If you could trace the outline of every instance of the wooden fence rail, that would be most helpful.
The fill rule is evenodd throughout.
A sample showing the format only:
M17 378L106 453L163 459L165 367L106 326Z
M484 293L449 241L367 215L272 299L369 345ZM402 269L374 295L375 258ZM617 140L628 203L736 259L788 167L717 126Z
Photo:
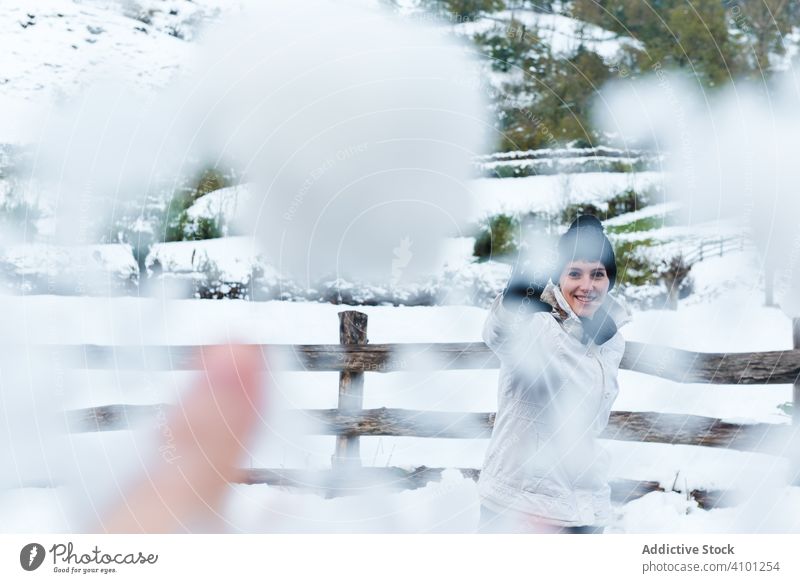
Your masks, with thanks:
M260 345L265 364L282 370L340 372L338 409L289 411L312 433L337 436L331 471L309 471L297 469L249 469L244 473L243 482L325 490L339 494L356 493L371 485L390 484L394 487L418 487L441 476L442 468L360 468L358 439L362 436L403 436L437 438L486 438L491 435L495 414L486 412L439 412L381 408L363 409L364 372L385 373L401 371L498 369L501 363L484 343L368 344L366 315L352 310L340 314L340 345ZM739 353L700 353L628 341L620 368L683 383L746 385L794 384L793 424L735 424L719 419L683 414L613 411L603 439L726 448L792 457L791 445L800 440L800 319L793 322L794 350ZM201 370L206 346L52 346L38 347L46 355L76 367L90 369ZM66 412L68 429L77 432L129 429L163 415L169 404L135 405L115 404ZM611 484L615 499L623 501L660 488L657 483L617 480ZM704 508L725 505L726 491L695 491L691 493ZM477 480L478 469L460 468L461 474Z
M264 355L264 362L273 361L281 370L296 371L369 372L385 373L403 371L488 369L499 369L499 360L484 343L409 343L404 344L330 345L260 345ZM741 385L790 384L800 381L800 349L777 351L732 353L698 353L662 346L628 342L620 368L683 383L736 384ZM138 347L82 345L43 347L41 351L64 361L69 360L89 369L198 370L202 368L204 346L158 346Z
M794 436L795 425L766 423L736 424L713 418L682 414L612 411L608 427L600 437L615 440L725 448L781 455L785 454L787 445ZM379 408L348 411L337 409L312 409L287 411L289 426L304 426L309 434L349 437L370 436L394 436L477 439L490 437L495 417L495 413L467 412L439 412L399 409ZM126 430L142 425L173 407L167 404L148 405L110 405L70 411L68 415L68 427L73 432L85 432Z

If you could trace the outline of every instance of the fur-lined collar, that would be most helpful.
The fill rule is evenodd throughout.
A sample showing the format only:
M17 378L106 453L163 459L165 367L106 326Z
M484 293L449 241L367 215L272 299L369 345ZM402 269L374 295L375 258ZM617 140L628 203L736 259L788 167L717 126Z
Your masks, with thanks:
M569 305L558 286L550 280L541 295L541 300L553 307L551 313L561 322L567 332L579 339L583 338L584 332L582 322ZM608 294L601 307L606 310L608 314L618 329L631 320L631 313L627 305L622 298L618 298Z

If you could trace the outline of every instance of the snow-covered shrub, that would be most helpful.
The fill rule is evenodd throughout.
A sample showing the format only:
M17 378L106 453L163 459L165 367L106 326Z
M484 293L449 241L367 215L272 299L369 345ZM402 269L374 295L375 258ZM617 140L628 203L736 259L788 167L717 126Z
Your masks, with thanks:
M30 240L36 235L37 231L36 221L41 217L41 212L37 206L15 197L10 196L5 198L0 199L0 233L5 238Z
M161 210L157 207L153 209L146 209L135 216L130 213L122 212L120 217L110 229L108 237L102 242L109 243L120 243L129 245L134 259L138 266L141 279L146 279L148 274L146 259L153 244L157 242L158 233L156 231L160 223Z
M279 300L288 301L300 301L309 299L313 301L317 297L309 298L308 294L317 295L316 290L304 290L294 282L278 274L275 269L260 262L255 262L251 270L249 284L249 298L255 301Z
M511 257L517 253L519 241L519 232L520 226L519 219L513 215L502 213L487 218L484 223L480 225L478 233L475 238L473 255L480 260L486 260L493 259L500 260Z
M559 220L562 224L567 225L571 224L579 215L590 214L595 216L602 220L605 218L606 210L590 202L572 202L564 205L559 212Z
M650 239L631 241L614 241L614 248L617 265L617 283L620 287L629 286L644 286L657 284L659 277L659 264L651 259L645 251L655 243Z
M632 158L626 158L610 159L606 157L588 156L584 157L562 157L534 158L522 160L513 160L488 163L475 163L482 176L493 178L501 178L520 177L600 172L621 173L629 173L640 172L657 169L657 165L653 163L652 158L643 156Z
M686 260L681 252L669 258L662 260L659 266L658 273L658 278L666 288L668 300L667 301L667 307L673 310L677 309L677 304L682 287L686 296L687 290L691 292L691 280L689 276L693 264Z
M559 219L564 225L568 225L578 216L582 214L592 214L602 220L606 220L639 210L648 205L655 199L655 193L651 190L638 191L632 188L628 188L610 198L603 203L594 203L582 201L576 202L566 202L559 211ZM609 232L627 232L627 229L613 228ZM657 216L647 220L655 224L659 222ZM633 229L637 230L648 230L646 229Z
M232 170L224 171L214 167L209 167L200 172L198 176L176 192L168 202L163 216L161 233L165 242L191 240L201 240L220 237L224 234L224 219L220 217L195 217L190 215L188 210L197 200L209 193L231 186L235 180Z
M543 70L545 64L551 57L549 50L538 36L536 28L512 18L505 29L496 28L484 33L476 33L473 40L485 55L491 59L491 68L496 71L503 72L521 70L531 74L535 74Z
M231 10L225 3L218 3L194 2L190 0L179 2L165 2L161 0L128 0L119 3L124 15L156 30L185 41L191 41L206 21L218 18L223 10ZM236 3L226 3L234 6Z
M241 184L218 189L200 196L193 203L185 212L184 235L186 240L202 240L234 235L232 227L241 206L251 200L252 194L247 184Z
M616 195L607 201L606 219L608 219L639 210L644 207L652 203L653 198L653 194L650 190L638 191L632 188L629 188L624 191Z
M42 210L36 202L36 198L28 198L22 193L24 188L20 188L22 170L26 164L24 152L19 148L8 145L0 144L0 240L8 242L26 240L32 240L38 232L37 222L42 216Z
M223 223L221 218L200 217L194 220L186 220L184 224L184 236L185 240L202 240L219 238L225 235Z
M496 296L504 289L510 274L510 265L503 263L490 261L483 263L474 263L454 268L445 268L437 283L438 294L436 298L436 303L443 304L471 305L482 307L488 307Z
M353 305L401 305L414 306L435 304L438 289L435 282L417 282L394 286L390 285L386 286L346 280L341 278L333 278L318 282L313 289L308 290L308 299L336 304Z

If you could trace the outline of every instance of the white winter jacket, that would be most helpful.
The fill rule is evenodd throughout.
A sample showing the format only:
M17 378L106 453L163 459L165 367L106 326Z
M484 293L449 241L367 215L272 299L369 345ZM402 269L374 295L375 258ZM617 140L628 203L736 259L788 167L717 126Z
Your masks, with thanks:
M518 313L503 308L501 295L493 303L483 331L483 339L501 360L497 416L478 485L481 502L496 512L506 509L538 517L544 521L563 526L604 525L610 517L610 489L608 485L608 454L596 439L607 425L611 407L618 393L617 373L626 343L619 332L602 345L582 344L583 326L557 287L550 281L541 298L553 307L552 312ZM630 320L630 313L624 305L608 294L604 307L618 328Z

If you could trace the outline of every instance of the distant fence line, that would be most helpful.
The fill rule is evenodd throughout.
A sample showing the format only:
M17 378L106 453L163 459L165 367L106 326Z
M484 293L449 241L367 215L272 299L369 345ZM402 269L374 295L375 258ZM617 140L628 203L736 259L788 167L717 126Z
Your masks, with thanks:
M683 256L688 264L694 264L710 257L720 257L728 253L735 251L743 251L745 247L745 238L744 234L738 234L711 240L704 240L699 243L695 249Z

